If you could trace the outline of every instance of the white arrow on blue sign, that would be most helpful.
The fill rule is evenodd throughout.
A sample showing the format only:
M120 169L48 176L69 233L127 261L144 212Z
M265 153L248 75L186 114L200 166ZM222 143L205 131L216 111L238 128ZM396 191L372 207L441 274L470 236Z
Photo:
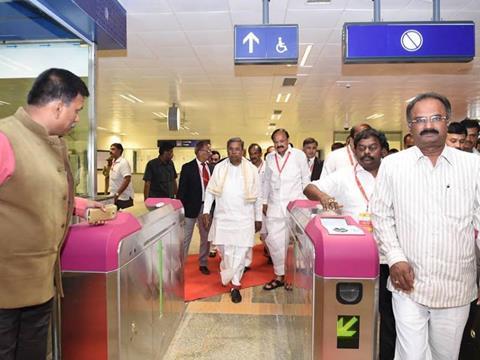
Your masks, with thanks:
M234 59L236 64L266 64L277 63L296 64L298 61L298 25L236 25L234 29Z

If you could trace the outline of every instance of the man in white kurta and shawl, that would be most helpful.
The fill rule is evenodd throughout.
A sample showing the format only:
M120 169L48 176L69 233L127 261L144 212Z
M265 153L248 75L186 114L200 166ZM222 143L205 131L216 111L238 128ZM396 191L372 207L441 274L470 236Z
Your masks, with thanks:
M208 227L211 221L210 210L215 200L216 206L210 230L213 241L221 255L220 272L222 284L226 286L231 284L231 298L233 303L240 303L242 298L240 293L241 281L244 271L247 254L254 244L255 234L261 227L262 214L261 185L256 167L243 157L244 143L240 138L233 138L227 141L228 158L217 164L210 179L206 192L203 213L204 224Z

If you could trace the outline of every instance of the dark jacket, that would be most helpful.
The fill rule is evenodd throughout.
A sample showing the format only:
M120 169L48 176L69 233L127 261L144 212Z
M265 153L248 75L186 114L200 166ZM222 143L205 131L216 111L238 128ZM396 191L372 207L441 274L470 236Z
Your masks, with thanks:
M320 177L323 167L324 160L319 160L319 159L315 157L314 164L312 171L311 177L311 181L318 180Z
M202 200L202 185L197 160L195 159L183 165L181 170L177 195L177 199L181 200L185 210L185 216L188 218L196 218L200 214L200 210L203 203ZM213 172L213 166L209 164L210 176Z

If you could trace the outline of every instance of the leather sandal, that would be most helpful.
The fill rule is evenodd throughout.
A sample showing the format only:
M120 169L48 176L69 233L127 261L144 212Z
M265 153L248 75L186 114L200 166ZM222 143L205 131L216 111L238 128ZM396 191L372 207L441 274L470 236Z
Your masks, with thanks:
M273 280L269 282L263 286L263 289L268 291L273 290L279 287L283 287L284 286L284 282L280 280L276 279L273 279Z

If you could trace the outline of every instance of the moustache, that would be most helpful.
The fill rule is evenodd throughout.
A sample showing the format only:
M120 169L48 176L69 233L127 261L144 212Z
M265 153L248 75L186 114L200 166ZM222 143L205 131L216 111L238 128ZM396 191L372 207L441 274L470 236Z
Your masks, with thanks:
M426 129L420 132L420 136L422 136L428 134L437 134L438 136L439 132L435 129Z
M373 162L374 158L370 156L365 156L361 158L362 161L367 160L372 160Z

